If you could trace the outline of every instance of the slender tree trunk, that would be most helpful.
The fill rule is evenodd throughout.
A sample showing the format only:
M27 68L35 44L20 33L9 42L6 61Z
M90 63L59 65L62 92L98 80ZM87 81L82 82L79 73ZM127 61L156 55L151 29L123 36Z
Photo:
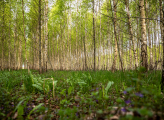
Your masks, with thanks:
M117 18L116 12L117 8L117 5L115 0L113 0L113 6L114 14L114 16L112 11L112 14L113 18L114 30L114 34L115 38L114 36L115 42L115 55L112 68L112 71L115 71L116 69L117 53L117 50L119 54L119 58L121 66L122 71L123 71L122 60L121 59L120 52L118 44L117 36L117 32L116 28L117 24L116 22L117 22L116 18Z
M150 57L149 58L149 69L152 70L153 68L153 64L152 66L153 63L152 62L153 58L151 46L151 38L150 34L151 36L150 32L150 28L148 27L148 34L149 48L149 53ZM149 21L148 19L147 23L148 22L147 24L149 25L147 26L150 26Z
M2 47L1 45L2 49L2 53L1 66L2 72L4 69L4 36L5 38L4 33L4 26L5 20L4 22L5 17L4 12L5 14L5 1L3 0L3 16L2 20L3 18L2 22L3 20L2 27L2 38L1 36L2 42Z
M41 54L41 0L39 0L39 7L38 5L39 9L39 12L38 10L39 16L38 20L39 24L39 72L41 75L42 71L42 67Z
M59 38L57 36L57 54L58 52L57 57L58 55L57 59L58 57L57 62L58 60L57 64L57 68L59 71L60 67L60 55L59 46L60 48Z
M48 0L45 0L45 51L44 55L45 59L44 58L45 62L44 60L45 64L44 62L45 67L44 65L44 71L47 72L47 51L48 37Z
M126 44L126 68L128 71L128 50L127 47L128 49L128 44Z
M109 65L110 53L109 53L111 45L110 42L110 20L108 16L108 22L109 22L107 26L109 27L107 27L108 31L108 39L107 39L109 46L107 46L108 51L108 55L107 53L108 56L108 59L107 66L109 69ZM109 10L109 2L107 2L107 12L110 13Z
M133 69L132 68L132 59L131 46L131 39L129 42L129 70Z
M37 65L37 69L40 70L40 66L39 68L40 64L39 60L40 62L39 57L39 48L40 50L39 41L39 22L38 20L37 31L36 29L37 33L36 46L36 55Z
M63 45L62 47L63 41L63 33L62 35L63 32L61 22L60 25L60 32L61 30L60 36L61 34L59 44L60 50L59 55L60 69L61 70L63 70L62 63L63 58L62 60L63 52Z
M124 49L123 44L123 32L121 35L121 41L122 39L121 44L121 51L122 61L122 65L123 67L125 62L123 62L124 60L124 52L123 47ZM124 70L125 72L125 68L123 68Z
M81 32L82 34L82 27L81 29L82 24L81 21L81 0L80 1L80 8L79 6L80 12L80 21L79 26L80 24L79 29L79 33L78 32L80 40L79 41L79 70L82 70L82 55L81 57L82 53L81 55L82 51L82 45L83 41L82 38L83 40L82 35L80 35Z
M23 19L23 30L24 34L23 32L25 43L25 57L26 61L25 59L25 64L27 67L28 69L27 62L28 64L27 60L27 56L26 43L25 31L24 20L24 1L22 0L22 7ZM28 70L28 72L29 72L29 71Z
M32 55L33 58L32 61L33 59L32 64L32 69L35 69L35 41L36 37L35 39L35 33L33 33L33 37L32 48L32 53L33 57Z
M163 12L162 11L162 0L159 0L160 8L160 19L161 21L164 16ZM160 30L161 34L161 41L162 41L163 38L162 38L164 34L163 30L162 32L163 24L164 23L160 22L160 26L161 32ZM160 46L159 50L160 52L160 47L162 49ZM161 44L158 45L161 46ZM164 47L163 45L162 47ZM161 43L162 43L163 42L161 42Z
M85 41L86 41L84 37L83 40L84 48L84 52L85 64L85 68L83 69L87 70L87 61L86 54L86 50Z
M133 32L131 22L130 16L129 5L129 0L125 0L126 10L128 19L129 31L130 39L132 42L133 50L135 61L135 68L138 67L138 63L137 59L136 50L134 42ZM130 46L130 48L131 48L131 47Z
M103 35L103 58L102 69L105 70L105 40Z
M120 70L124 71L123 64L123 57L121 49L121 39L122 41L121 36L120 30L117 32L119 32L118 41L117 40L118 47L119 45L118 49L119 57L119 65L120 63L119 67L120 65ZM120 44L118 44L118 43L119 43Z
M151 39L151 44L152 52L151 50L152 54L152 68L154 65L154 56L153 58L154 51L153 46L154 42L153 37L153 26L152 24L151 31L152 34ZM153 67L153 69L154 69L154 68Z
M118 43L120 42L116 41L118 48L117 46L119 58L119 63L122 71L125 71L123 69L123 65L121 56L119 44ZM116 32L115 34L117 35ZM119 37L118 36L118 38L119 38ZM117 40L117 39L116 38L116 40Z
M141 20L140 18L141 32L141 65L146 68L146 71L148 69L147 54L147 44L146 31L145 16L144 1L145 0L139 0L140 14L140 16Z
M100 51L102 47L101 44L102 33L101 32L101 13L100 15L100 31L99 29L100 35L100 40L98 41L100 41L99 54L99 71L101 68L101 52ZM101 10L100 7L101 9L101 4L100 0L99 1L99 11L101 12Z
M111 35L110 45L111 43L110 52L110 56L111 60L110 58L110 64L111 64L110 68L112 68L113 58L113 32ZM113 25L110 26L112 32L112 29Z
M87 23L86 25L87 16L86 18L87 15L85 15L85 38L83 39L84 47L84 51L85 63L85 70L87 70L88 69L87 64L87 60L86 51L86 47L85 42L87 39L87 32L86 27Z
M140 60L141 57L140 52L141 54L140 49L141 51L140 46L140 42L139 37L140 39L140 35L139 32L140 34L139 29L139 19L136 19L137 27L136 35L137 37L137 63L139 61L138 67L140 63L141 58ZM136 16L138 13L138 8L139 8L137 3L136 6Z
M114 31L114 38L115 44L115 48L114 52L115 50L113 63L112 68L113 73L116 69L117 53L117 46L118 48L117 43L117 39L116 26L116 8L117 10L116 6L116 2L117 1L113 0L113 6L114 14L114 16L112 11L112 15L113 17ZM112 7L112 4L111 5Z
M77 59L74 65L74 68L75 70L79 68L78 67L79 62L78 64L79 59L78 52L78 19L77 19L76 23L77 21L76 28L76 59ZM77 16L78 12L78 0L76 1L77 3L77 10L76 17L78 18L78 14Z
M22 68L21 65L22 67L22 43L21 38L19 38L19 42L18 55L18 70Z
M71 66L72 60L71 47L71 33L70 35L69 44L70 42L69 49L70 49L69 52L70 58L70 62L69 67L71 71L72 67L71 68L72 64ZM70 14L71 17L71 8L69 12ZM71 32L71 28L70 26L70 30Z
M149 49L149 57L150 55L149 60L149 68L150 70L153 69L152 63L152 59L153 55L152 57L151 43L150 32L150 23L149 19L146 20L148 33ZM146 18L148 18L149 10L148 4L147 0L145 1L146 11L145 9L146 13Z
M155 46L154 44L155 57L155 62L157 62L157 41L156 28L156 21L154 24L154 40ZM156 66L155 67L156 69Z
M44 68L45 64L44 66L45 62L44 63L45 59L44 61L45 56L44 58L45 48L44 50L45 46L45 17L44 17L45 15L44 11L45 7L45 5L41 5L41 61L42 65L41 63L42 74L44 72ZM42 9L43 9L43 10L42 11Z
M9 0L10 8L10 19L9 23L10 21L9 26L9 51L8 55L9 54L8 62L9 68L9 72L11 68L11 60L10 62L11 58L11 54L10 56L11 52L11 4L10 0Z
M17 50L16 49L17 35L17 12L16 14L16 19L15 24L14 28L15 26L14 30L15 28L14 33L14 54L13 52L14 56L13 54L14 58L14 65L13 69L16 70L17 61L16 58Z
M93 68L95 72L96 68L96 45L95 41L96 43L95 38L95 15L94 8L95 2L96 1L92 0L93 8L93 37L94 51L94 68Z
M66 57L67 61L66 66L67 66L67 70L69 70L69 64L71 64L71 60L69 60L70 58L69 54L70 56L69 52L70 54L69 43L69 22L70 10L68 10L67 23L67 51L68 49L67 54L67 59ZM70 7L70 0L69 1L69 6L67 7Z

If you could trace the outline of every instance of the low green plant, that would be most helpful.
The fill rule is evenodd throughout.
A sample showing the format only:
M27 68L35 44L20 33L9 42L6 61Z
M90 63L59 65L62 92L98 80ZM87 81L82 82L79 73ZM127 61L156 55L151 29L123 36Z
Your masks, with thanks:
M60 115L60 120L71 120L78 119L79 113L77 112L77 108L74 106L72 109L67 107L66 109L59 109L58 112L59 117Z

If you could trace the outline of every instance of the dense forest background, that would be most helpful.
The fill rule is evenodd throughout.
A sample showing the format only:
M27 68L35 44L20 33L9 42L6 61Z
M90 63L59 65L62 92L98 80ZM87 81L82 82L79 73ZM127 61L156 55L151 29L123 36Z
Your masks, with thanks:
M141 65L149 69L156 69L160 70L162 67L162 20L163 16L162 7L162 0L54 0L1 0L0 3L0 46L0 65L1 70L8 69L22 69L22 67L27 68L27 66L31 69L40 69L40 72L47 69L60 70L121 70L134 69Z

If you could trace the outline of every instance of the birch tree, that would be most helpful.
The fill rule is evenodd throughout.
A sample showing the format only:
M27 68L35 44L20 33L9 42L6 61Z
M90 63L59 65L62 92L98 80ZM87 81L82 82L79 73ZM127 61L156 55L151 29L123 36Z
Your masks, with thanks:
M139 0L140 14L140 19L141 33L141 65L146 68L146 71L148 69L147 54L147 45L146 30L145 15L145 13L144 0Z

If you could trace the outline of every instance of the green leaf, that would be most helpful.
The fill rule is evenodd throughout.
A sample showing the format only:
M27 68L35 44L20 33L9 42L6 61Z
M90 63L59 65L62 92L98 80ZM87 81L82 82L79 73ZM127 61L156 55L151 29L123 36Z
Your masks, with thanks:
M24 99L19 102L14 111L15 112L18 108L24 101L25 100L26 100L26 98Z
M96 92L92 92L93 97L94 96L97 96L99 92L98 91Z
M57 81L54 81L54 87L56 87L57 83Z
M130 78L134 81L141 81L137 78Z
M33 108L28 115L28 118L30 118L30 116L34 111L38 109L43 105L44 105L44 103L40 103L40 104Z
M146 116L147 115L151 117L152 115L153 117L153 113L151 111L146 108L140 108L142 109L137 109L137 110L141 115Z
M65 91L67 90L65 89L64 89L59 93L65 96L66 95Z
M36 101L39 101L45 99L43 98L37 98Z
M0 115L4 117L7 116L5 114L0 112Z
M21 104L18 108L18 116L22 116L24 113L24 108Z
M109 81L105 89L105 92L106 96L109 89L111 86L112 85L115 83L113 81Z
M37 84L32 84L32 86L41 91L43 91L43 88Z
M103 114L103 111L101 109L96 112L99 114Z
M116 102L121 103L124 101L120 98L118 98L117 97Z
M128 87L125 91L129 92L133 90L135 88L131 87Z
M73 87L70 86L68 90L68 95L70 95L72 91Z

